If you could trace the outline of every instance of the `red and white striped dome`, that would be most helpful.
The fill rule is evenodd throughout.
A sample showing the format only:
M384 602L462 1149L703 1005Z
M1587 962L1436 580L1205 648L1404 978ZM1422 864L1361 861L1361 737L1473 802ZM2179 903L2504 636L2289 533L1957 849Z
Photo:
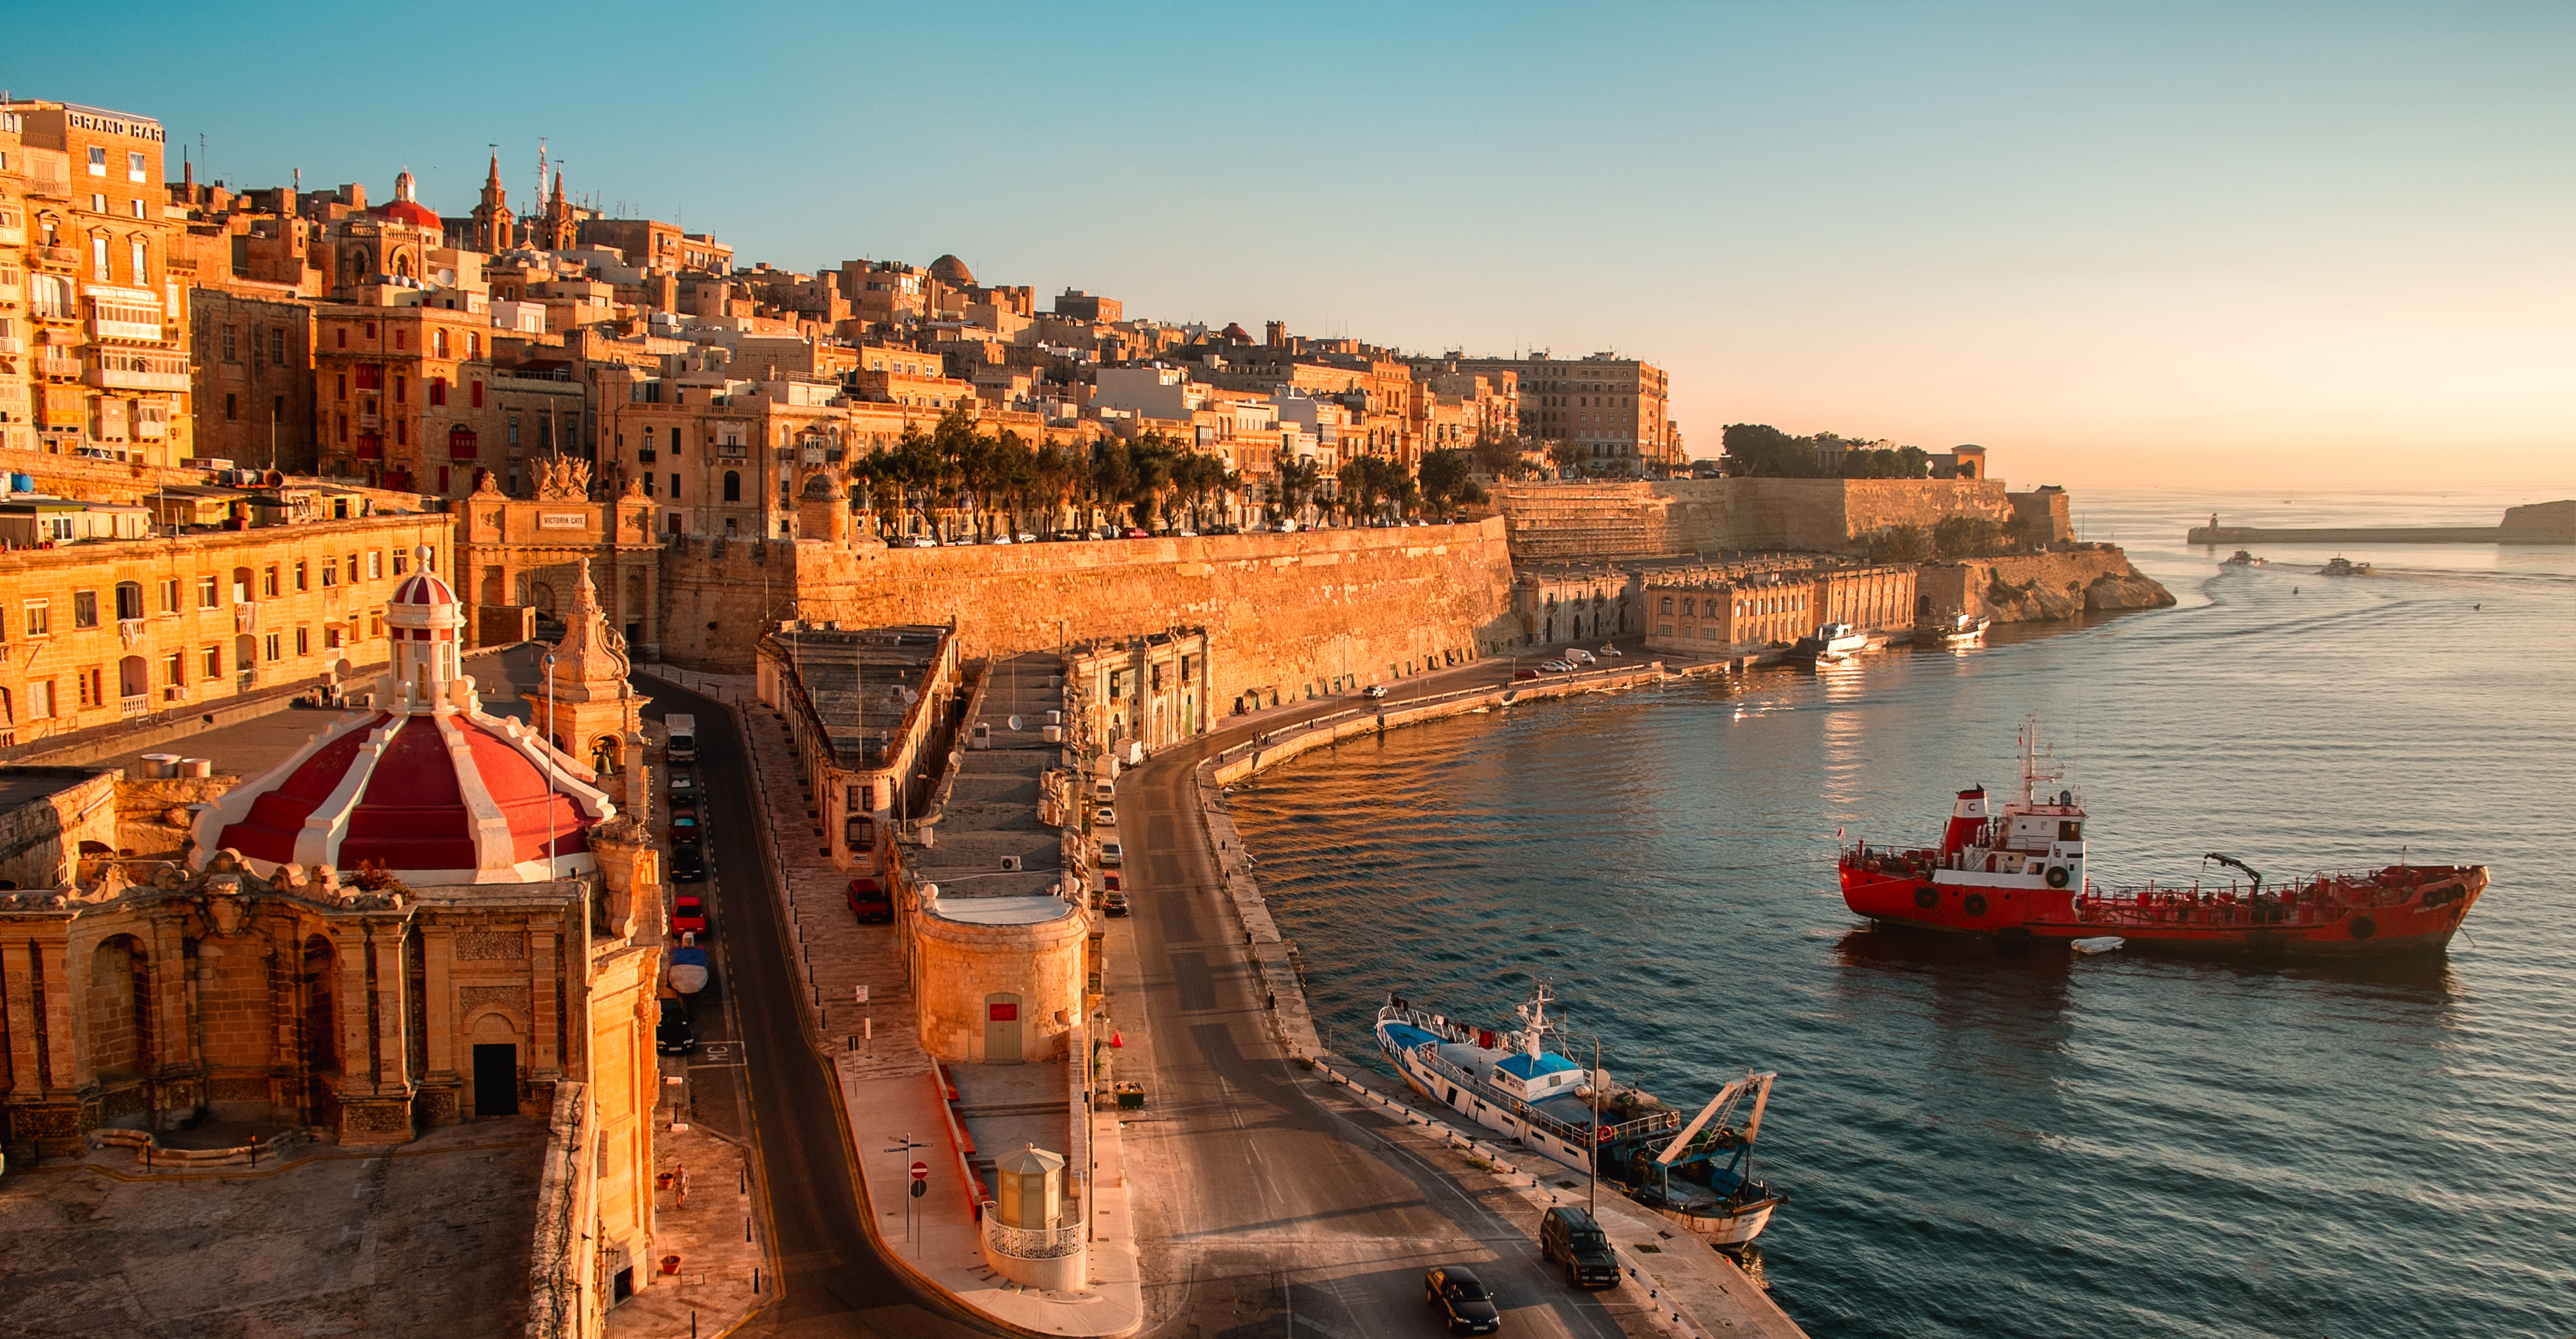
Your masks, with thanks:
M200 850L236 849L263 876L288 863L354 869L364 862L379 863L411 885L534 882L595 869L586 841L586 830L616 813L606 796L587 781L587 770L514 720L473 712L374 713L317 736L278 769L229 793L202 814L196 828Z
M202 811L194 832L201 852L234 848L264 876L285 863L353 868L374 861L413 884L532 882L594 869L583 834L617 812L605 793L591 784L592 771L518 721L485 713L472 681L461 672L461 611L452 588L429 572L429 550L423 548L417 572L402 583L385 611L392 659L373 691L378 711L317 735L284 764Z

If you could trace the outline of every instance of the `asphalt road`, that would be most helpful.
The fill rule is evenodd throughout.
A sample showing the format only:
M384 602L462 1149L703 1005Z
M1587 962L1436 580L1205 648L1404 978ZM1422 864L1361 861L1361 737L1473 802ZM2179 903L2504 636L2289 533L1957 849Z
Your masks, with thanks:
M1144 1260L1149 1333L1174 1336L1314 1334L1345 1337L1437 1333L1422 1293L1422 1270L1435 1263L1472 1263L1503 1300L1509 1333L1609 1339L1623 1332L1617 1316L1596 1295L1571 1291L1538 1257L1527 1224L1502 1221L1464 1194L1448 1175L1377 1133L1387 1122L1308 1078L1283 1058L1243 951L1242 928L1217 889L1218 869L1190 804L1191 772L1207 754L1246 736L1356 705L1344 696L1264 716L1167 751L1119 780L1117 796L1133 915L1112 932L1114 1017L1138 1031L1119 1058L1119 1076L1148 1083L1151 1106L1125 1126L1125 1142ZM1404 682L1387 704L1511 677L1504 659Z
M831 1073L813 1051L802 1030L772 864L762 850L744 744L724 707L666 681L654 679L652 717L676 709L694 713L699 726L698 777L704 800L718 967L715 1007L700 1004L693 1018L701 1044L689 1067L694 1119L751 1143L778 1269L782 1272L777 1299L736 1334L767 1339L930 1338L1004 1333L935 1294L921 1290L876 1251L867 1237Z

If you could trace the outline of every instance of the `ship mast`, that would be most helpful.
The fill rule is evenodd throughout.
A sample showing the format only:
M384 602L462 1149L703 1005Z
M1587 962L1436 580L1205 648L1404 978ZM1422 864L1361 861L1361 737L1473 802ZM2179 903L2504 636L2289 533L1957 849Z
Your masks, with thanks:
M2063 777L2065 769L2054 760L2053 746L2046 751L2047 765L2041 763L2042 753L2039 747L2037 717L2033 715L2027 718L2020 737L2022 757L2022 785L2021 802L2025 809L2038 803L2034 785L2040 781L2056 781Z

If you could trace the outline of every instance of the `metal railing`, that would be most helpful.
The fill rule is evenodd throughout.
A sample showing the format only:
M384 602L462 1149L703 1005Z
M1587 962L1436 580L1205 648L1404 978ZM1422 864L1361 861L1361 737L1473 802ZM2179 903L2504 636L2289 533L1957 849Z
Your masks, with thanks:
M1556 683L1604 680L1622 674L1643 674L1655 669L1661 662L1643 658L1632 665L1596 665L1570 672L1547 672L1542 679L1472 686L1416 698L1376 700L1369 706L1347 708L1279 727L1216 752L1212 760L1225 762L1242 753L1267 749L1353 718L1385 715L1464 699L1519 692L1524 688ZM1488 654L1480 658L1488 663L1505 657Z
M122 717L131 718L150 714L152 708L148 694L122 696L120 702L120 713Z
M1078 1217L1049 1228L1008 1227L999 1220L996 1201L986 1200L982 1204L986 1241L995 1253L1010 1258L1028 1260L1062 1259L1080 1253L1084 1247L1084 1224Z

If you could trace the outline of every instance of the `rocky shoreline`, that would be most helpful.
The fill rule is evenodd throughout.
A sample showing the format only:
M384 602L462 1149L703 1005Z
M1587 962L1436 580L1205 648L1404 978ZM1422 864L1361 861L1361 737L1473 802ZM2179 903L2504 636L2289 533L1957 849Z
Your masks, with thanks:
M2055 622L2089 614L2171 607L2177 598L2159 583L2139 572L2119 548L2104 545L2067 552L1981 559L1924 569L1923 591L1938 610L1946 604L1958 612L1984 615L1999 623Z

